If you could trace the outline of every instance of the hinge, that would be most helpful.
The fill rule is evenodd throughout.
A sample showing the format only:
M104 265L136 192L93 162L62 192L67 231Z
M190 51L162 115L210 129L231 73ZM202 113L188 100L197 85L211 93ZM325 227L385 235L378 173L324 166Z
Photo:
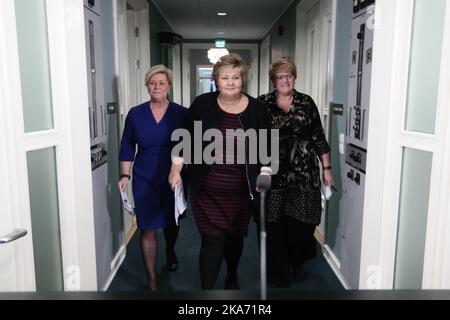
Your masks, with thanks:
M135 37L139 37L139 28L137 27L135 27Z
M138 58L136 61L136 70L139 70L140 68L140 61Z

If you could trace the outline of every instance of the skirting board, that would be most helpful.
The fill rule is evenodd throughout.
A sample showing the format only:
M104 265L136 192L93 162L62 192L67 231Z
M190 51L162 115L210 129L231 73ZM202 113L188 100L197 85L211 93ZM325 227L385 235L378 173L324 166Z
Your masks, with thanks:
M101 290L102 291L107 291L113 280L116 274L123 262L126 256L126 246L122 245L114 258L111 262L111 272L104 286Z
M322 252L325 259L335 274L338 279L346 290L350 290L348 289L350 288L341 272L340 271L340 265L339 261L332 251L330 247L328 245L324 245L323 248Z

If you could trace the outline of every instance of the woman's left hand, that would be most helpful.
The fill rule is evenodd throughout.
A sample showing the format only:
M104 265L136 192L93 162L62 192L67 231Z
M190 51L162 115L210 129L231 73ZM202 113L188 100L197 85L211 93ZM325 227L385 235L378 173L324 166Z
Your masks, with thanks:
M333 177L331 171L332 170L324 170L323 173L323 181L327 186L332 187L334 184Z

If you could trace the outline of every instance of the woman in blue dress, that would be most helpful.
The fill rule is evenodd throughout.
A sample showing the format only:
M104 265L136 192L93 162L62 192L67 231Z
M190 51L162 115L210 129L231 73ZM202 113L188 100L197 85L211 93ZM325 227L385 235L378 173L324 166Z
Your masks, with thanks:
M151 100L131 109L127 115L121 143L120 157L122 173L119 182L119 187L121 191L125 190L131 177L131 168L133 193L138 228L141 230L140 246L148 279L149 290L157 290L156 258L157 252L157 229L163 228L166 242L166 253L167 265L170 271L176 271L178 263L174 248L178 233L178 227L175 222L174 213L174 195L167 181L171 165L171 133L180 126L188 109L168 100L168 95L172 82L172 71L161 64L152 67L145 77L145 81Z

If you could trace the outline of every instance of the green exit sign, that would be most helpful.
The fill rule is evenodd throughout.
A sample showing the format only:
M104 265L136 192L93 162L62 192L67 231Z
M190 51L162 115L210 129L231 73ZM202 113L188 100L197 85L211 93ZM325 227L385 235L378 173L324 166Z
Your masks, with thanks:
M218 48L225 48L226 44L226 41L224 40L215 40L215 47Z

